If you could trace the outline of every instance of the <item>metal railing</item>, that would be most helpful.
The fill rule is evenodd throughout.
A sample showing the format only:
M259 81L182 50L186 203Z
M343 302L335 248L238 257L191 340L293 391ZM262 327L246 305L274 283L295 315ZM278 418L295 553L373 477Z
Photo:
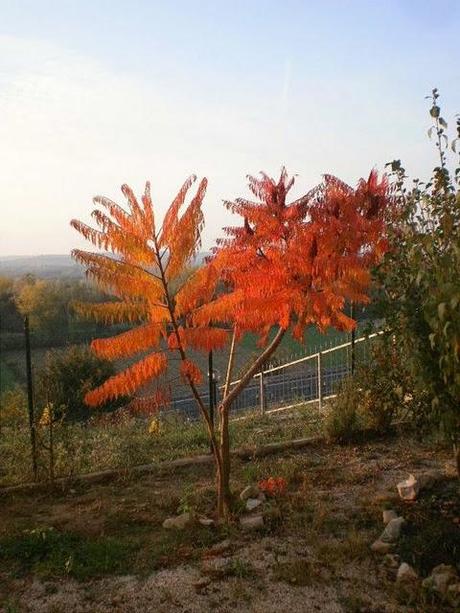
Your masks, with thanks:
M385 332L380 331L314 353L280 365L273 366L269 365L259 373L255 374L252 380L235 400L232 406L232 413L242 413L259 409L262 414L286 410L310 403L317 403L320 411L323 407L323 402L335 396L336 385L353 370L355 364L365 363L370 359L372 341ZM198 419L198 412L193 396L173 399L167 412L178 412L192 420ZM217 386L217 403L222 394L223 386ZM203 393L203 400L206 404L209 400L209 393ZM239 383L238 379L230 383L231 388Z

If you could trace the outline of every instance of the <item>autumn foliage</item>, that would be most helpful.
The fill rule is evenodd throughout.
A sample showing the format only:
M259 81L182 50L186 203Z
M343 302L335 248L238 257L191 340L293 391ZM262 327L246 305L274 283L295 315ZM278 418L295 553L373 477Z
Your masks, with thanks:
M374 171L354 189L332 176L326 176L322 184L294 202L287 204L287 195L294 182L283 169L278 183L262 173L260 180L249 176L249 187L258 200L254 202L240 198L233 202L226 202L226 207L243 219L242 226L226 228L227 237L221 240L215 250L212 264L219 272L219 276L231 290L199 309L193 317L196 325L209 325L220 321L234 324L241 335L248 331L259 333L264 340L275 325L285 330L291 327L295 337L302 338L305 327L312 324L323 330L330 326L349 331L355 324L343 311L346 300L357 302L368 302L367 291L370 279L370 266L376 262L386 249L384 226L387 204L387 184L385 179L379 181Z
M136 362L85 396L88 405L97 406L109 399L136 392L154 378L159 384L148 406L166 404L172 383L168 357L173 353L180 359L179 375L190 387L207 427L217 469L218 517L228 516L230 505L230 463L228 417L232 402L275 350L288 330L300 339L306 326L317 325L322 331L330 326L349 331L356 323L343 313L347 301L366 302L371 268L386 250L385 225L389 202L386 179L379 179L374 171L354 189L328 174L321 184L300 198L288 204L287 198L294 181L283 168L278 182L261 172L260 178L249 177L249 186L255 201L239 198L224 205L242 221L239 226L225 228L226 237L219 241L208 262L183 281L185 271L199 249L203 218L201 207L206 188L206 179L202 180L187 206L184 201L196 177L187 180L170 206L161 225L157 226L148 183L140 203L128 186L121 187L129 206L127 211L107 198L99 197L93 200L98 207L92 215L99 229L74 220L72 226L104 253L75 250L73 256L85 266L89 277L118 298L117 302L93 305L75 305L79 313L105 321L132 323L133 329L111 338L95 340L91 347L98 355L111 359L136 356ZM232 388L227 385L219 406L219 430L218 435L198 389L203 376L197 363L190 358L189 349L207 351L226 346L229 329L233 329L236 341L247 332L257 333L263 349ZM231 351L227 376L231 375L232 355Z
M170 352L187 348L209 350L226 345L227 331L213 329L206 325L196 325L190 330L190 317L198 303L203 300L202 287L204 281L206 288L204 295L212 290L215 279L201 272L184 282L174 297L170 288L200 247L200 234L203 223L201 207L207 184L206 178L202 180L188 205L184 206L186 197L197 177L191 176L184 184L166 213L162 226L157 230L148 182L140 202L128 186L124 185L122 191L127 200L129 209L124 209L108 198L96 197L93 202L104 210L96 208L91 215L99 228L93 228L77 220L71 222L72 226L99 249L112 254L73 250L73 257L86 267L87 276L95 280L103 288L118 298L117 302L73 305L82 316L95 317L98 321L137 324L129 330L111 338L97 339L91 345L95 354L112 360L141 355L131 366L107 380L104 384L86 395L86 402L91 406L97 406L112 398L134 393L153 379L162 380L159 389L150 396L150 405L155 398L160 406L169 395L160 390L169 386L167 356ZM203 378L199 368L191 359L182 356L182 365L180 371L185 380L196 384Z

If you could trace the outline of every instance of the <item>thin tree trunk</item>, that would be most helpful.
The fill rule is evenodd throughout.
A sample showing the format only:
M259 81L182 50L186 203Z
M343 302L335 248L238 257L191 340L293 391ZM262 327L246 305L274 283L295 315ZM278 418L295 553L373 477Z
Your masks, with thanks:
M285 329L279 328L275 336L271 342L253 363L239 381L229 393L226 398L222 401L222 405L228 410L234 400L246 386L255 373L259 372L265 363L278 347L286 331Z
M221 410L225 407L221 405L220 421L219 425L220 429L220 441L219 439L221 466L221 478L220 491L218 491L218 495L219 501L218 506L222 514L220 517L224 519L228 519L230 512L231 501L230 480L230 447L228 423L229 414L228 410Z
M229 354L227 369L226 378L224 389L223 398L225 399L228 394L230 385L233 368L235 354L236 340L236 325L233 329L231 344Z
M280 328L273 339L263 352L258 357L236 385L224 398L219 406L220 428L219 451L220 465L218 468L218 518L223 521L229 518L231 502L230 481L230 451L229 428L229 413L232 403L245 387L255 373L260 371L264 364L277 348L285 334L285 330Z

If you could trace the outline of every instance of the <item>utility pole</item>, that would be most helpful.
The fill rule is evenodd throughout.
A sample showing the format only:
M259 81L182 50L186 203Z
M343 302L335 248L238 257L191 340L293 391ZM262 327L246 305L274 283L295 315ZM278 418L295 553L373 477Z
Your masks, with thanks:
M24 318L25 347L26 357L27 394L28 400L28 410L30 434L31 445L32 465L34 479L36 482L38 473L37 466L36 441L36 436L34 415L33 396L32 368L31 359L30 338L29 319L27 315Z

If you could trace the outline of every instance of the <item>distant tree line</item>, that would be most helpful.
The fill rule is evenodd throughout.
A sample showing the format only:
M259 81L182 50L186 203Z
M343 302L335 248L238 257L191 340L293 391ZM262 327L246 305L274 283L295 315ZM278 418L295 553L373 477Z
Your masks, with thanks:
M87 342L97 336L103 336L109 332L113 333L113 327L77 318L72 308L73 302L88 301L101 302L109 300L102 292L84 280L71 279L47 280L28 274L18 279L0 276L0 346L3 350L23 348L23 319L26 314L29 318L33 346L61 346L73 343Z

